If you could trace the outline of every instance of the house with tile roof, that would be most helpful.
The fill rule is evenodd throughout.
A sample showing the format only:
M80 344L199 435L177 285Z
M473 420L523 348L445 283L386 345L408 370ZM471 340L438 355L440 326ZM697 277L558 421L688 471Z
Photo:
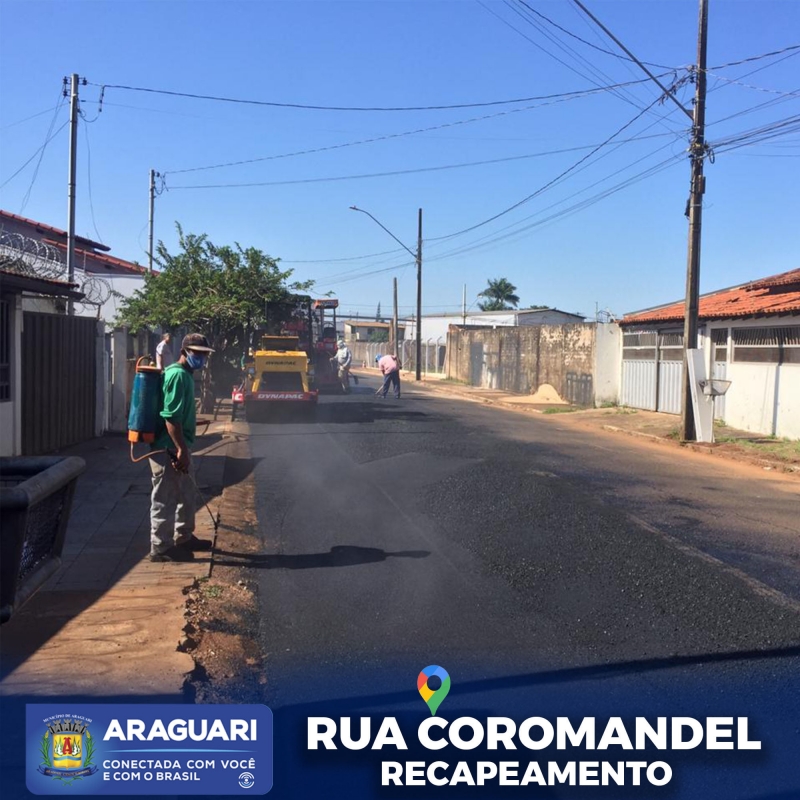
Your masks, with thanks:
M699 304L699 346L705 351L708 375L732 381L725 397L716 399L715 416L738 428L768 435L800 439L800 268L700 296ZM620 322L623 331L621 403L628 406L680 414L683 346L684 301L678 301L626 315Z
M136 263L110 255L110 248L106 245L81 236L75 236L75 280L85 299L74 307L77 315L94 317L103 320L110 325L116 317L121 300L131 295L142 286L147 269ZM64 275L55 276L66 280L67 231L0 209L0 246L5 242L13 247L15 242L26 240L38 243L51 254L51 260L59 265ZM63 303L38 297L26 296L24 309L49 313L63 312Z

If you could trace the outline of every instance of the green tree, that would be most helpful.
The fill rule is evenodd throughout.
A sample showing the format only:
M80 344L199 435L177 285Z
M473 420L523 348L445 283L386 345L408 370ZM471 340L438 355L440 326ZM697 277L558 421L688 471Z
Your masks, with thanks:
M478 296L487 298L486 301L478 304L479 308L483 311L494 311L509 310L518 306L520 299L515 293L517 287L512 284L505 278L487 280L488 286L484 291L480 292Z
M381 306L380 302L378 302L375 320L378 321L382 321L381 314Z
M124 302L117 321L135 331L160 327L166 329L180 328L205 334L216 351L203 375L203 412L213 411L214 385L223 390L227 388L222 379L229 363L235 363L247 347L252 333L264 325L267 306L289 298L292 291L308 291L313 282L287 284L293 270L281 270L278 261L257 249L215 245L204 235L186 234L177 224L180 251L173 255L159 241L156 260L161 271L145 275L145 285Z
M380 343L389 341L389 335L388 331L384 329L375 330L371 333L369 337L369 341L373 343Z

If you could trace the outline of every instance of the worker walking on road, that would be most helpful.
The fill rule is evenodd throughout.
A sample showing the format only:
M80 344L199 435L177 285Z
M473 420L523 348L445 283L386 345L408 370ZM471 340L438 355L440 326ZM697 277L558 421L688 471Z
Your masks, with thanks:
M377 392L384 398L386 398L390 385L394 386L395 397L400 400L400 365L396 355L377 355L376 361L380 370L384 377L383 386Z
M352 361L352 355L344 340L340 339L337 344L338 348L336 354L331 360L336 365L338 377L341 383L342 389L344 393L349 393L350 389L349 387L350 369Z
M183 338L179 360L164 370L162 381L162 405L152 449L156 452L149 459L152 475L150 561L171 562L192 561L194 551L211 550L212 541L197 538L194 534L195 522L196 487L192 473L193 467L190 450L196 435L195 387L193 372L204 368L209 354L213 352L205 336L195 332Z

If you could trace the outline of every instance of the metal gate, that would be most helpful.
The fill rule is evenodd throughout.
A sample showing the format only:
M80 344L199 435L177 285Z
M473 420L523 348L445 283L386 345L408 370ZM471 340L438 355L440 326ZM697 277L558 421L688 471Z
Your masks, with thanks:
M658 332L652 331L627 331L623 335L623 360L621 401L623 405L647 410L678 414L681 410L681 395L683 360L683 334L676 332Z
M96 378L96 346L97 324L95 319L29 312L24 312L21 347L22 453L27 456L48 453L93 437L95 430Z

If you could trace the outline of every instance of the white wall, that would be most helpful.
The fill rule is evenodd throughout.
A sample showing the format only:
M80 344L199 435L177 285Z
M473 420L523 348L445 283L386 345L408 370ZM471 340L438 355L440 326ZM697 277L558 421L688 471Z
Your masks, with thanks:
M594 384L595 405L599 406L605 403L618 403L620 395L622 344L622 333L620 327L615 323L597 323L595 333L595 355Z
M800 364L771 364L737 363L729 350L726 378L732 383L725 397L725 422L732 427L761 434L800 440ZM710 347L710 330L714 328L777 327L800 324L800 317L785 317L740 321L729 320L710 324L706 348Z
M107 281L115 292L119 293L122 297L111 296L100 308L99 319L103 320L111 327L116 319L124 299L130 297L145 284L143 276L137 275L125 276L96 273L88 273L88 277L97 277ZM75 303L76 315L98 318L97 306ZM84 278L84 273L80 272L76 280L80 283Z

